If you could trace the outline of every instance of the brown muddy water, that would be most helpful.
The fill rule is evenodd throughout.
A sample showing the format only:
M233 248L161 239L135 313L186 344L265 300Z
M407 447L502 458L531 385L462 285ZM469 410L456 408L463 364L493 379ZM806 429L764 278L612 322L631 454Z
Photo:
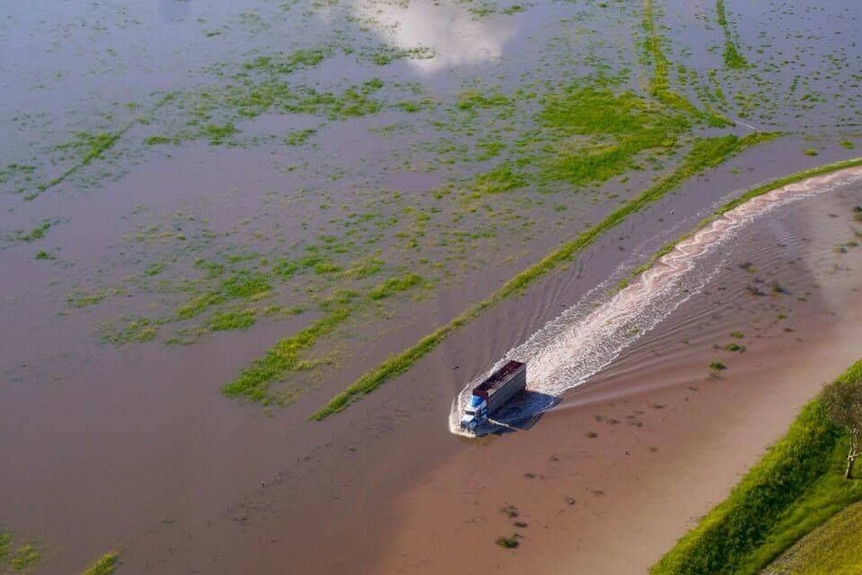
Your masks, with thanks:
M859 188L802 201L744 229L724 246L719 274L712 277L705 289L681 305L663 323L636 342L607 369L570 393L528 433L514 433L458 452L398 499L392 539L375 570L382 573L468 571L491 567L502 573L643 573L712 506L723 500L742 472L758 460L770 444L783 434L799 409L822 385L858 358L862 311L859 251L843 253L834 249L856 233L846 219L834 218L859 198ZM494 538L516 534L520 545L514 550L495 549ZM784 291L752 295L749 286L778 281ZM728 369L713 373L707 366L719 359ZM728 343L738 343L740 350L725 349Z
M0 524L18 547L32 542L41 554L35 573L77 573L108 550L120 552L120 573L326 573L400 569L384 560L405 517L400 498L453 461L481 448L498 457L511 436L473 442L453 436L446 425L452 402L465 385L572 305L589 306L665 243L683 235L718 205L748 188L794 171L853 156L857 138L859 30L852 2L776 2L766 5L727 1L728 25L719 26L713 2L654 2L673 87L699 109L718 112L739 123L718 129L696 122L674 147L647 150L608 178L574 183L541 175L539 168L581 140L552 126L537 132L537 114L570 86L615 79L614 89L643 92L657 68L644 53L644 4L619 2L445 2L315 1L161 2L6 3L0 28L0 325ZM746 134L748 126L785 132L784 137L747 151L632 216L542 282L479 317L398 378L336 416L316 424L307 417L359 376L451 319L673 169L694 135ZM705 304L676 314L613 361L517 442L552 441L540 431L578 411L585 391L597 398L661 392L624 376L639 364L670 370L692 360L677 338L708 341L742 313L727 297L707 314ZM803 289L812 308L828 310L813 274L826 272L843 237L806 243L828 221L843 231L859 189L848 185L832 194L836 218L807 218L798 207L757 223L747 244L735 244L768 283L778 261L797 259L779 272L791 295ZM352 317L303 357L309 366L270 388L267 405L224 398L221 388L274 345L326 315L340 297L356 303ZM419 284L379 300L364 297L385 281L408 273L420 276ZM790 312L770 294L742 306L758 317ZM699 265L744 278L735 257L723 252ZM721 56L731 41L748 61L745 68L728 67ZM438 515L433 526L446 529L446 516ZM607 133L592 144L614 144ZM480 476L477 491L494 479Z

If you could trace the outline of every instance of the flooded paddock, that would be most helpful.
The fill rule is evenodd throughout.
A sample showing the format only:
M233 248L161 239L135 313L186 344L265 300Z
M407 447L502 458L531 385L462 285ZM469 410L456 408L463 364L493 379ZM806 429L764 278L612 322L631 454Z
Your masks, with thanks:
M587 318L595 305L613 305L608 291L665 244L688 232L717 205L764 181L857 154L859 26L853 2L735 2L460 1L308 0L219 2L5 2L0 23L0 326L0 528L12 538L10 556L0 556L0 571L29 545L38 551L33 570L42 573L79 572L105 552L119 552L123 573L260 570L323 573L377 561L394 499L468 444L450 436L446 423L452 401L470 380L515 349L534 355L548 338L530 339L562 313ZM473 307L562 245L620 211L620 222L513 294L473 318L399 376L324 422L308 420L357 379ZM619 343L596 346L585 370L550 362L544 376L564 411L579 394L562 392L625 363L645 333L669 314L656 312L648 324L621 324ZM701 291L719 261L674 286L676 296L656 301L672 308Z

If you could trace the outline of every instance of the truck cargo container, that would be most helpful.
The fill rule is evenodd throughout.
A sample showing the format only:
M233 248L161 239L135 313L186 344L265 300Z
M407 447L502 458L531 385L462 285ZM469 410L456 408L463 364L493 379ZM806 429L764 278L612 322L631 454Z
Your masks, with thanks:
M526 363L510 360L473 389L466 409L460 423L463 429L474 431L481 425L487 422L490 416L513 397L526 388Z

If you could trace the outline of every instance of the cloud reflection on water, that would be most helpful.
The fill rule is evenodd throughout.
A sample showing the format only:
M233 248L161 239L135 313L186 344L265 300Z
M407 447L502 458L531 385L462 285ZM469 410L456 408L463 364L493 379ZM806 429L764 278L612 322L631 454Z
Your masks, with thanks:
M351 0L351 7L361 20L370 24L387 43L404 50L428 48L434 51L434 57L427 59L409 59L410 65L422 73L433 73L461 65L476 65L494 61L500 58L506 43L515 36L515 27L512 17L492 15L484 18L479 18L470 13L465 7L450 0L425 1L361 0Z

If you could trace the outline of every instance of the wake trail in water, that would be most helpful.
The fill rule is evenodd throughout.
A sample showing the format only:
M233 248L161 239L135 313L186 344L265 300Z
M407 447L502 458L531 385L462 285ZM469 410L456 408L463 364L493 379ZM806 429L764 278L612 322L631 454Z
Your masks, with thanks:
M450 432L471 437L473 435L460 429L459 422L475 386L503 364L512 359L527 363L527 393L522 401L513 401L491 417L507 427L536 416L556 403L564 392L580 385L611 363L624 351L702 289L719 272L721 265L704 265L707 254L714 254L746 225L783 206L846 185L862 181L862 168L851 168L788 185L759 196L722 215L694 234L678 243L674 249L660 258L628 286L612 295L606 295L612 286L601 284L584 296L582 300L545 325L524 343L512 349L485 373L466 386L454 400L449 419Z

